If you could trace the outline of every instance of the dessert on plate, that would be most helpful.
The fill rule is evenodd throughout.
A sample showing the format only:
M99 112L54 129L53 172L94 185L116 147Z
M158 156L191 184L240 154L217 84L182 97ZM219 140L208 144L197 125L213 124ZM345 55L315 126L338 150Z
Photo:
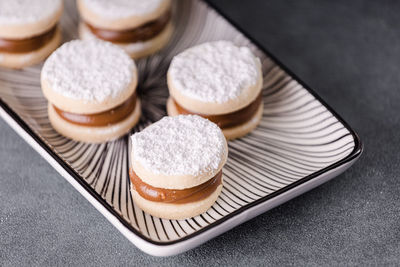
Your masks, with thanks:
M163 48L168 42L173 32L173 27L171 21L171 0L77 0L78 9L82 18L79 28L80 39L100 39L111 42L118 45L124 49L131 57L136 58L144 57L152 54Z
M141 112L140 101L136 93L138 79L136 66L133 60L119 47L110 43L96 40L83 41L75 40L64 44L59 48L46 60L41 73L41 84L43 93L48 100L48 113L50 121L55 130L65 136L77 141L97 143L113 140L129 132L132 127L138 122Z
M227 139L234 139L245 135L254 129L261 120L263 110L262 93L263 78L260 60L246 47L240 47L228 41L217 41L202 44L188 49L174 57L170 65L167 75L167 79L170 96L167 102L167 109L168 115L173 116L181 114L197 114L217 124L222 130Z
M61 35L58 23L63 10L63 0L37 0L33 1L27 0L18 0L6 1L4 0L0 2L0 66L18 69L33 65L42 61L58 47L61 41Z
M183 219L196 216L206 211L214 204L222 189L222 169L227 159L228 151L226 139L218 126L206 119L195 115L181 115L172 117L166 117L131 136L132 145L130 177L131 183L131 191L134 202L143 210L154 216L166 219Z

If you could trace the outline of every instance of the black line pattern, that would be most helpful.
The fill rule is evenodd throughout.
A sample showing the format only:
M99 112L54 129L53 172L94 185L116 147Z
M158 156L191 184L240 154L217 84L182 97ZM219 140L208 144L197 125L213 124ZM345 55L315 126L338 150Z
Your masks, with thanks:
M336 117L306 90L275 64L218 14L200 0L176 1L174 8L176 31L170 44L160 53L151 57L137 61L140 77L138 91L143 103L143 115L140 122L131 132L140 131L148 125L166 115L165 105L168 94L165 77L172 56L187 48L201 42L224 39L231 40L238 44L249 46L262 60L264 76L264 109L262 122L254 132L245 137L229 143L229 159L224 171L224 189L214 206L202 215L182 221L166 220L153 217L140 210L132 201L128 173L130 158L130 141L127 135L113 142L97 145L76 142L65 138L53 130L47 118L47 103L40 90L40 65L20 71L0 69L0 96L31 128L52 150L80 175L83 180L117 212L119 216L146 238L156 242L168 242L182 239L216 222L236 210L291 184L344 158L351 153L355 146L354 138ZM77 26L79 18L74 5L75 1L66 1L66 11L61 22L64 34L64 41L77 38Z

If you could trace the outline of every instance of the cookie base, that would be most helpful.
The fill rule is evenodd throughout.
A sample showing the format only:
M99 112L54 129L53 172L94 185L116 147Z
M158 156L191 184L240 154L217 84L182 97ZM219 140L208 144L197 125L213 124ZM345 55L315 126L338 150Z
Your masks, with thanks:
M0 66L8 68L17 69L21 69L33 65L37 64L45 59L60 45L61 41L61 31L59 27L58 27L53 37L47 44L40 48L36 50L30 52L24 53L8 53L0 52Z
M139 121L141 114L141 106L140 101L138 98L136 104L134 111L127 118L120 122L109 126L97 127L91 127L74 124L67 121L62 118L58 115L54 109L52 104L48 103L48 114L50 122L55 130L61 134L73 140L91 143L100 143L110 141L118 138L129 132L137 123Z
M227 140L230 140L242 137L254 130L260 122L262 117L263 111L263 104L262 102L260 106L257 110L257 111L250 120L240 125L233 127L221 129L223 133ZM175 116L180 115L171 97L169 97L167 101L167 112L169 116Z
M143 42L129 43L128 44L122 43L113 43L119 46L123 49L134 59L136 59L148 56L157 52L166 46L170 39L173 33L174 28L172 23L169 23L163 31L153 38L149 40ZM81 22L79 25L79 35L80 39L84 40L89 39L99 39L90 31L86 25Z
M211 195L204 199L200 201L190 203L182 204L177 204L156 202L150 201L145 199L138 194L136 190L131 187L131 194L134 202L144 211L156 217L166 219L181 220L197 216L207 211L215 202L219 196L221 192L223 186L221 183L217 188Z

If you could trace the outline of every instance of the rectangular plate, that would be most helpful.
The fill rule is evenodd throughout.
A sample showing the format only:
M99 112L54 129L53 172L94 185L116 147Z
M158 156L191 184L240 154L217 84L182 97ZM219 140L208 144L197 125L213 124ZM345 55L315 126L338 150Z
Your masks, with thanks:
M208 4L200 0L175 1L174 8L175 33L169 45L157 55L137 61L140 79L138 92L143 104L143 115L139 124L132 132L140 131L148 125L166 115L165 105L168 94L165 75L172 57L188 47L208 41L225 39L250 47L262 62L264 77L263 97L264 109L263 117L259 127L246 137L229 142L229 158L224 170L224 188L214 206L205 213L193 218L180 221L159 219L146 214L135 205L130 197L128 172L130 159L130 141L127 135L115 141L98 145L76 142L65 138L53 130L47 116L47 102L40 89L40 77L41 65L19 71L0 69L0 112L3 118L116 227L135 245L147 253L159 256L174 255L190 249L334 177L350 166L361 154L361 144L355 132L311 90L280 63L248 37ZM77 38L77 27L79 20L74 1L66 1L65 13L61 21L65 41Z

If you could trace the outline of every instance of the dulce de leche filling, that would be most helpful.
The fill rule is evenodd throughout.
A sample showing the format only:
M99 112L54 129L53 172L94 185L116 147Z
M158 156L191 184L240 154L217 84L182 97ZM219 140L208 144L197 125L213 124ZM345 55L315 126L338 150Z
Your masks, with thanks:
M52 39L55 34L57 28L57 24L55 26L46 32L40 35L29 38L23 39L8 39L0 38L0 52L13 53L24 53L34 51L41 48L48 43Z
M157 19L149 22L143 25L136 28L126 30L118 31L104 29L98 28L86 22L87 26L92 33L99 38L108 41L118 43L132 43L142 41L146 41L153 38L160 33L167 25L170 20L171 16L171 12L169 11Z
M212 194L222 182L222 170L215 176L206 182L200 185L194 187L181 190L169 189L157 188L143 182L136 174L131 167L129 173L130 179L132 183L133 187L138 193L142 197L150 201L167 203L180 204L190 203L202 200L206 198Z
M59 116L65 120L71 123L84 126L91 126L96 127L106 126L117 123L121 121L130 115L135 109L137 96L135 92L130 98L120 105L114 108L100 113L92 114L79 114L67 112L60 109L53 105L54 109Z
M247 122L247 121L251 120L256 113L262 101L262 92L260 92L256 99L247 106L241 109L234 112L225 114L217 115L209 115L193 112L188 110L181 106L174 100L173 100L178 113L181 114L191 114L198 115L211 121L218 125L222 129L237 126Z

